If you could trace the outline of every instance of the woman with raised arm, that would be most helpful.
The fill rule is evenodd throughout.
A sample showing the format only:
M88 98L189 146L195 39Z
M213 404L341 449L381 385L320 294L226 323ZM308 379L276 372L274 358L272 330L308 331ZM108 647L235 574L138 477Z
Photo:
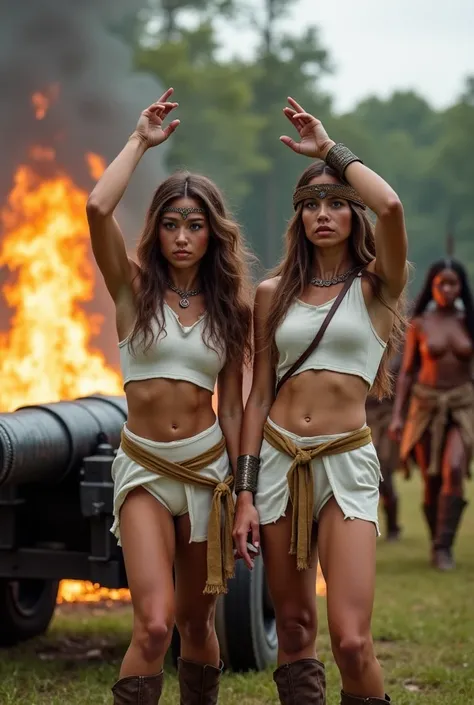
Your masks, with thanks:
M470 463L474 438L474 390L472 382L472 365L474 353L474 304L465 269L460 263L449 259L442 259L432 264L427 274L424 285L415 305L411 322L407 335L402 367L398 381L392 421L390 429L392 437L401 444L400 453L401 461L406 464L413 452L422 473L424 482L423 510L431 540L431 563L441 571L454 569L452 549L466 503L464 496L464 480L470 473ZM402 408L409 401L407 417L403 424ZM462 308L456 304L459 299L463 302Z
M342 705L388 703L380 665L375 657L371 634L371 616L374 598L376 537L378 533L379 465L366 423L365 406L368 390L381 397L391 391L387 357L401 324L396 311L407 279L407 243L402 205L392 188L342 145L332 142L320 121L291 99L285 113L301 137L298 143L286 136L280 139L297 153L315 159L303 173L292 196L295 213L286 232L286 253L274 276L258 285L254 309L255 353L253 383L245 411L236 479L237 504L234 535L239 554L252 567L246 536L250 530L253 545L258 547L260 522L263 557L276 615L279 651L274 677L282 704L322 705L326 702L324 665L316 659L316 572L318 556L327 585L328 619L332 648L342 679ZM365 212L367 206L378 216L374 232ZM317 348L315 334L322 332L323 320L327 326Z
M238 226L229 216L218 188L207 178L186 172L173 174L156 188L137 250L137 263L127 256L125 244L114 213L138 163L148 149L162 144L178 126L178 119L163 127L163 119L178 106L169 100L172 88L142 113L135 130L88 197L87 209L93 252L115 306L121 365L129 413L113 468L115 521L112 530L121 543L134 612L133 635L113 691L115 705L157 705L163 686L163 660L170 643L175 620L182 640L178 671L182 705L216 705L222 666L214 624L215 600L226 588L226 581L233 573L232 519L233 515L232 470L236 465L242 415L242 364L250 349L251 312L245 248ZM211 404L216 381L218 392L218 421ZM221 544L221 511L223 507L223 538Z

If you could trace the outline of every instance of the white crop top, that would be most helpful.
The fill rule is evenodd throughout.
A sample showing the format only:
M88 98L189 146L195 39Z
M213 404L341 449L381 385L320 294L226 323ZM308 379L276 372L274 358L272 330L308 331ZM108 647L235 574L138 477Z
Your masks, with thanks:
M219 374L225 363L225 357L206 345L203 339L204 316L201 316L192 326L183 326L174 310L164 302L164 313L165 331L161 334L159 340L156 339L157 329L156 320L152 324L154 335L153 343L145 353L138 344L131 350L129 344L130 335L119 343L120 360L124 387L127 382L156 378L163 378L186 381L213 392Z
M295 373L296 375L308 370L326 370L355 375L365 380L371 388L375 379L386 344L376 333L369 316L362 291L362 278L357 276L329 324L318 346ZM276 331L275 340L279 356L277 371L277 378L279 381L309 346L330 309L334 299L320 305L311 305L296 299L289 309L285 318Z

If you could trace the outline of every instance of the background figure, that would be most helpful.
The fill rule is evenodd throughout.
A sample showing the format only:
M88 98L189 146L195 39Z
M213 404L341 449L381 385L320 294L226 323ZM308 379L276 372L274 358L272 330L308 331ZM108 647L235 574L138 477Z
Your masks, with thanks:
M394 486L393 477L399 463L399 445L392 440L389 434L389 428L392 417L394 399L387 397L380 401L372 397L368 397L366 406L367 424L371 428L372 438L379 460L383 479L380 483L380 491L386 522L386 538L390 541L398 540L401 529L398 522L399 512L399 500ZM401 366L402 354L398 352L390 361L390 369L396 379Z
M413 451L424 480L424 494L423 509L432 542L432 563L442 571L454 568L452 548L466 504L464 497L464 478L468 476L474 436L474 394L471 374L474 349L474 307L466 272L461 264L450 259L434 262L428 273L422 290L415 305L411 325L407 332L403 361L398 380L393 416L390 430L393 440L401 441L400 458L405 465ZM402 421L403 406L409 398L409 405L406 423ZM463 301L463 308L456 304L458 297Z

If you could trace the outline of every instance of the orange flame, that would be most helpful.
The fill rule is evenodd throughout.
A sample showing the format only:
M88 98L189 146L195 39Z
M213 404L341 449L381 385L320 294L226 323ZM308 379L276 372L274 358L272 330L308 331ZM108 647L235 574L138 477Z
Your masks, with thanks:
M326 583L322 573L320 565L318 561L317 571L316 590L316 594L323 597L327 595Z
M59 170L50 178L43 180L32 166L22 165L17 170L7 204L0 212L0 221L4 234L0 247L0 265L8 268L16 277L3 287L4 298L13 312L8 333L0 333L0 411L10 411L21 405L56 401L94 393L123 394L120 375L108 367L102 353L91 349L91 339L99 332L102 319L99 315L87 316L79 305L94 298L94 279L89 253L89 241L85 210L87 194L76 186L69 176ZM130 599L128 590L113 591L80 581L62 581L57 601L96 601L106 599ZM55 153L53 148L37 146L30 149L30 156L37 161L54 162ZM102 159L97 154L87 158L96 179Z
M0 333L0 366L2 382L0 386L0 410L9 411L21 405L48 402L96 393L122 394L120 375L108 367L102 352L90 350L91 338L99 333L102 316L87 316L78 305L93 298L94 282L88 249L89 243L85 213L86 193L76 187L70 177L62 173L43 181L31 167L23 165L18 168L7 204L0 212L0 221L5 233L0 249L0 264L16 274L16 281L5 285L3 291L8 306L14 310L9 333Z
M91 349L92 338L100 331L102 316L86 314L79 305L92 300L94 292L94 279L89 250L88 228L85 215L86 193L77 187L69 176L57 168L49 178L41 178L38 169L29 165L20 165L14 176L14 185L4 208L0 210L0 225L4 233L0 248L0 267L5 267L15 276L2 288L5 300L12 313L9 332L0 333L0 411L10 411L22 405L56 401L99 392L107 394L123 394L120 374L108 367L102 352ZM130 600L129 590L109 590L87 582L66 580L61 582L58 601L96 601L106 599ZM52 84L43 92L35 92L31 98L37 120L44 120L51 105L59 97L59 84ZM36 145L28 152L33 161L47 163L51 172L56 155L53 147ZM101 156L91 153L85 156L92 178L98 180L105 168L105 162Z
M61 581L58 595L57 604L77 602L97 602L106 600L131 602L130 591L124 588L114 589L103 588L98 584L94 584L88 581L82 581L65 580Z
M89 169L89 171L93 179L97 180L101 177L104 172L106 168L106 163L103 157L94 153L86 153L86 159Z
M44 93L38 91L34 93L31 98L32 103L35 110L35 115L36 119L41 120L45 118L50 106L59 96L59 84L50 84Z

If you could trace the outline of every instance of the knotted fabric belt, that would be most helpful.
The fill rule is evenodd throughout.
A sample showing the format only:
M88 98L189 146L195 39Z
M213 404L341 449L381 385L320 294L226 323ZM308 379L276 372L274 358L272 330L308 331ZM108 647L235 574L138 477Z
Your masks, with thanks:
M159 475L201 488L211 489L213 493L212 503L209 516L207 546L207 581L203 594L221 594L227 592L227 580L234 576L235 566L233 551L232 533L234 513L234 502L231 489L234 481L233 475L229 475L222 483L197 473L221 457L227 448L224 438L217 444L202 454L178 464L164 458L154 455L135 442L122 431L121 438L121 446L124 453L132 460L142 467ZM224 508L224 524L221 528L221 509Z
M318 457L334 455L354 450L371 443L371 432L368 426L338 438L312 446L302 448L298 446L288 437L277 430L267 422L264 427L264 438L273 447L291 457L293 461L287 475L292 505L292 528L290 548L290 554L296 554L297 560L297 570L303 570L309 568L311 564L311 537L313 521L314 489L314 482L311 467L311 461Z

